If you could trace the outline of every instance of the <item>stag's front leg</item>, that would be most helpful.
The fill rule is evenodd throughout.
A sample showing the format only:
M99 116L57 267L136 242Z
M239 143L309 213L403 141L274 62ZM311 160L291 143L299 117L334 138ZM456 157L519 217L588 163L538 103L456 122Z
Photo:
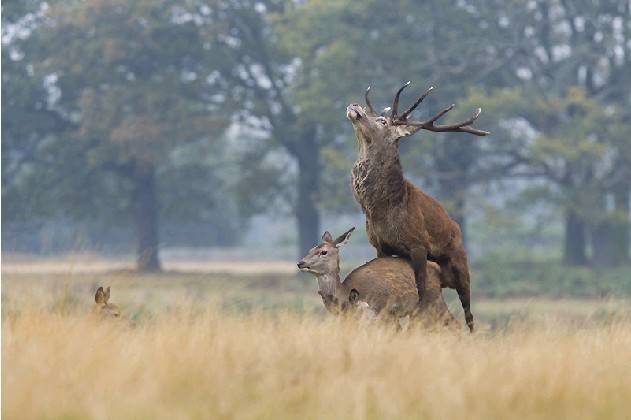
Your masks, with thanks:
M414 271L416 285L419 297L419 305L421 309L425 309L427 306L426 286L427 274L427 251L425 247L420 246L411 250L410 255L411 264Z
M387 251L382 242L380 241L378 236L374 234L371 228L368 220L366 220L366 231L369 242L376 250L378 258L386 257L391 255Z

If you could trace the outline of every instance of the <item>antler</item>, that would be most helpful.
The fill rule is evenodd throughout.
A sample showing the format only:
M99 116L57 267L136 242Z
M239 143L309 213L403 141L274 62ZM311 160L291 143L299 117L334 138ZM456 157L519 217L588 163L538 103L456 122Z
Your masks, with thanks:
M406 120L407 118L429 94L435 88L432 86L430 86L417 100L409 109L402 114L400 119L402 120Z
M396 119L398 118L398 106L400 94L401 94L403 90L411 84L411 81L409 81L399 88L400 89L396 92L395 99L394 97L391 113L391 119L395 120Z
M435 122L455 107L455 103L441 111L431 118L425 121L407 121L408 117L434 88L432 85L422 94L412 106L399 117L397 112L400 93L411 83L409 81L397 91L394 99L391 116L392 123L395 125L405 125L417 127L430 131L437 132L464 132L480 136L487 136L490 132L474 128L470 125L479 117L482 108L478 108L470 118L461 122L449 125L437 125Z
M376 115L376 114L369 99L369 93L371 89L371 86L368 86L365 92L365 101L369 111L371 114Z

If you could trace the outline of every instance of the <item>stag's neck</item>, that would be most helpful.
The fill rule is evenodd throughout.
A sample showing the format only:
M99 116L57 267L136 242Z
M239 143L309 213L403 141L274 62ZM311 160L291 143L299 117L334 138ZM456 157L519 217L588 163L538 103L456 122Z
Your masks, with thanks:
M353 168L353 188L355 196L365 212L369 212L373 209L380 208L384 205L390 205L398 203L404 199L404 191L405 193L403 172L398 154L392 155L384 153L383 155L378 154L368 157L360 155Z
M347 297L344 292L344 288L339 275L339 267L337 272L323 274L316 276L319 290L318 291L322 298L323 302L328 310L334 312L338 310L342 304L342 303L346 301Z

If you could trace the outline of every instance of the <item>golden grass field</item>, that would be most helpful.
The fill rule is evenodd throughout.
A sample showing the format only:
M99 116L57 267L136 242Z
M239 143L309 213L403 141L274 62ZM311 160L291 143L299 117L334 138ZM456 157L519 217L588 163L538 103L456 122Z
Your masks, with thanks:
M400 419L413 418L444 419L629 419L631 415L631 305L626 300L542 300L474 301L474 311L480 326L478 333L431 333L413 329L401 333L384 326L332 318L321 307L312 277L292 274L174 273L143 277L129 272L33 273L10 271L2 275L2 416L6 419L193 419L212 418L263 419ZM96 285L112 285L112 302L121 305L125 319L105 321L88 315ZM450 298L450 308L461 318L457 302Z

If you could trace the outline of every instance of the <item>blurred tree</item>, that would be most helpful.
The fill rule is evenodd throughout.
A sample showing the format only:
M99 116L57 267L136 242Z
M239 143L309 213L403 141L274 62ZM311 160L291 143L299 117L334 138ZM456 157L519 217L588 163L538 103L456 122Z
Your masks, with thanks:
M34 65L38 63L35 46L26 41L32 32L43 12L40 1L8 1L2 3L2 87L3 95L2 118L2 177L3 215L12 213L27 217L34 211L45 212L45 206L33 206L29 209L12 209L16 204L20 204L19 195L25 193L18 188L22 178L17 176L22 170L30 170L32 166L47 162L41 152L46 149L57 133L71 127L71 122L64 119L48 108L49 93Z
M630 139L620 134L631 128L620 110L613 106L605 107L597 100L588 98L582 89L573 86L564 96L550 96L542 97L535 92L528 93L518 89L497 90L491 93L472 91L469 100L480 104L486 109L493 110L494 117L490 123L490 128L499 136L516 164L504 177L545 181L524 190L522 204L528 207L541 202L561 208L565 221L565 234L563 252L565 263L572 265L584 265L590 261L587 248L588 232L584 223L595 226L612 223L623 229L629 213L619 214L611 203L608 210L603 207L601 197L611 190L611 185L617 185L621 177L626 177L629 165ZM593 255L596 260L602 252L613 258L625 250L607 248L611 242L598 245L593 241ZM614 264L624 262L623 258Z
M183 4L173 1L120 1L90 2L58 1L42 7L40 21L28 38L28 44L33 51L26 62L16 57L8 66L32 66L35 80L28 85L43 89L47 100L44 111L63 123L65 131L53 128L54 138L34 134L47 149L36 152L39 160L49 156L48 165L34 165L31 177L23 176L32 188L39 183L76 215L88 216L100 213L115 219L120 214L131 214L137 235L137 265L139 270L153 271L161 269L158 254L158 221L159 207L157 179L162 171L194 164L174 156L184 145L207 141L209 132L216 138L220 137L230 121L217 108L229 105L229 97L218 93L207 80L210 76L208 47L198 20L198 4ZM181 179L175 189L185 193L187 184L197 189L197 193L187 195L201 206L208 202L190 180ZM11 115L3 120L33 130L32 124L20 124L16 117L29 116L21 111L8 109ZM14 129L9 130L19 147L11 147L12 151L24 149L28 137ZM206 170L196 174L210 183L206 188L212 186L213 180ZM26 92L22 97L27 105L33 104L33 96ZM11 71L11 77L24 77L17 71ZM207 163L197 155L196 164Z
M481 16L473 5L457 1L431 1L427 2L374 0L359 2L330 0L300 3L289 8L278 21L279 32L285 48L300 59L298 70L292 82L295 101L304 113L315 116L322 122L323 137L330 139L325 147L327 170L341 170L340 149L346 159L355 159L348 151L351 141L350 126L343 116L345 107L350 102L359 102L367 86L372 85L373 104L390 105L396 89L409 78L414 82L403 101L409 103L431 85L438 87L426 100L420 111L425 115L466 96L469 87L494 83L501 51L490 47L491 41L481 25ZM422 177L430 190L435 190L452 215L466 231L465 207L467 191L480 164L477 160L487 155L478 152L480 145L488 140L465 138L461 135L425 134L421 137L408 140L401 146L406 149L403 158L407 174ZM347 163L345 172L329 177L337 183L342 175L347 180L351 163ZM490 176L501 176L500 167L496 172L486 171ZM468 114L476 108L458 107ZM349 189L336 190L348 198ZM336 199L327 201L348 202L337 194ZM327 184L327 194L335 189ZM419 151L432 158L423 158ZM447 119L458 117L456 112Z
M459 105L446 119L459 119L479 105L485 109L477 125L494 131L489 139L427 133L402 143L405 172L436 194L465 231L472 187L515 178L539 181L527 193L564 211L566 263L619 264L629 260L630 150L627 133L631 107L631 18L629 2L604 1L576 4L563 0L387 1L289 0L91 1L3 1L3 153L2 178L3 214L27 218L71 209L71 217L119 220L133 216L137 230L139 269L158 269L158 216L205 220L239 229L239 221L257 212L290 208L298 224L300 253L315 244L320 234L320 210L357 210L347 185L354 153L351 129L343 114L348 102L359 102L368 83L373 85L373 102L388 106L396 89L409 78L415 83L402 102L408 102L430 85L437 87L418 113L426 115L453 101Z
M612 1L577 3L561 0L515 1L507 8L505 2L494 0L480 0L477 5L482 15L486 16L485 25L496 40L494 46L505 44L504 57L500 62L513 85L522 86L525 92L533 93L547 104L563 106L564 102L569 108L547 108L538 110L556 115L529 119L535 129L543 133L563 132L576 136L575 130L588 127L582 122L579 126L572 113L580 104L569 105L567 101L578 94L574 87L580 88L591 109L613 105L627 114L631 104L631 43L631 5L627 2ZM589 239L591 233L594 263L602 265L625 263L629 257L629 196L631 185L625 142L609 125L588 128L598 133L600 141L616 147L608 177L591 197L589 207L599 206L604 210L606 201L612 201L612 210L608 216L589 219L577 209L565 209L565 261L569 264L586 264ZM578 166L568 165L568 178L592 179L598 169L586 162ZM617 121L626 121L623 114Z
M406 77L441 87L426 100L426 109L458 100L474 85L488 89L521 86L534 99L538 96L548 107L530 105L530 111L551 112L577 93L571 88L578 85L590 100L620 105L620 109L629 109L630 91L613 87L630 85L629 2L599 2L579 7L563 0L515 1L481 0L473 2L384 2L375 0L364 2L310 1L289 7L283 16L279 30L286 49L301 59L292 85L299 108L320 116L327 137L333 138L335 132L342 132L340 113L351 98L358 100L365 84L374 84L375 102L389 103L392 93ZM425 142L425 153L419 154L409 146L403 158L409 173L422 176L428 184L436 187L441 200L464 229L466 224L465 211L467 190L477 183L487 184L493 180L519 176L532 178L540 169L541 161L524 154L519 140L509 135L511 130L502 127L501 121L515 119L505 113L501 101L518 99L509 93L486 101L481 94L473 97L485 108L479 123L495 127L494 135L489 140L463 139L457 135ZM595 222L594 226L572 209L566 212L566 263L585 263L590 229L596 261L609 256L608 264L627 260L629 223L628 208L629 177L624 177L626 164L618 157L615 174L591 198L602 203L615 190L615 223ZM570 117L548 127L549 118L530 118L532 128L544 136L560 132L572 134L574 120ZM582 178L581 168L569 165L570 177ZM586 127L583 123L582 129L599 131L599 141L603 141L604 128ZM459 109L467 111L476 101L467 98ZM332 168L342 168L339 159L334 159ZM559 113L566 114L567 109L558 109Z
M265 1L232 0L212 2L208 19L213 22L210 32L215 56L214 67L223 82L228 88L227 93L241 106L238 115L240 124L263 133L269 139L268 148L280 147L296 162L297 178L288 180L295 193L290 196L290 207L295 215L298 229L300 255L317 243L320 233L320 217L317 206L320 180L322 170L320 152L324 138L320 135L321 116L310 113L308 109L302 109L294 99L289 88L296 69L293 57L279 48L279 42L270 17L275 14L282 14L288 2L275 0Z

